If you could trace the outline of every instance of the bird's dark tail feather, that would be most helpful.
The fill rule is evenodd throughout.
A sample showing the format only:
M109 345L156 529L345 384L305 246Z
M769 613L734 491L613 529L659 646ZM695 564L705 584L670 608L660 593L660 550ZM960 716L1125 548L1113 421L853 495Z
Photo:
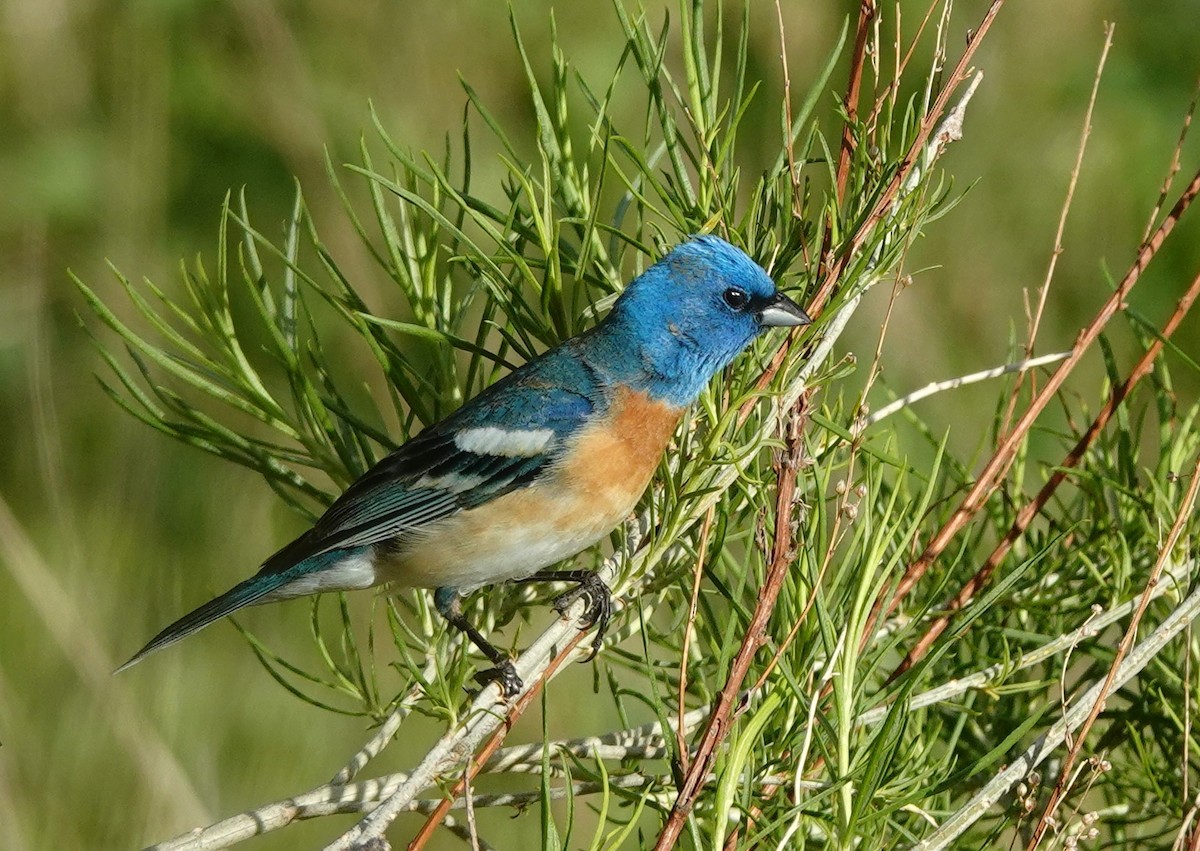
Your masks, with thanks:
M225 593L180 618L162 630L129 660L113 672L118 673L134 665L150 654L177 642L218 620L246 606L254 604L295 577L280 573L270 575L257 575L237 585Z

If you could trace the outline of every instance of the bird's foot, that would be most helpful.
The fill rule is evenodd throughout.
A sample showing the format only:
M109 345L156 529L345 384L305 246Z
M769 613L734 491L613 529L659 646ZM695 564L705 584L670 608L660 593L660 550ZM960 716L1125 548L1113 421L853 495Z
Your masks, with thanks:
M493 668L476 673L474 679L482 687L486 687L494 682L498 683L503 697L508 698L516 697L523 687L523 682L517 672L514 663L510 660L506 659L501 661Z
M582 597L585 601L585 608L583 614L583 622L587 627L595 626L596 630L591 653L582 662L591 662L599 652L612 612L612 592L596 572L588 572L580 581L577 587L557 597L552 603L553 607L561 616L565 617L571 606Z

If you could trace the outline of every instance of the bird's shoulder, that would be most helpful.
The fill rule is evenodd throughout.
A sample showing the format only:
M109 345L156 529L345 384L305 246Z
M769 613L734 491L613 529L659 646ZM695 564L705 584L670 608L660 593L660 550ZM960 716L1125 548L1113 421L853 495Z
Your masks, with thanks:
M610 391L606 377L593 364L587 355L586 338L573 338L527 363L474 397L461 408L431 429L431 433L457 432L484 427L493 427L512 431L550 429L559 437L566 437L593 416L604 412L607 407Z

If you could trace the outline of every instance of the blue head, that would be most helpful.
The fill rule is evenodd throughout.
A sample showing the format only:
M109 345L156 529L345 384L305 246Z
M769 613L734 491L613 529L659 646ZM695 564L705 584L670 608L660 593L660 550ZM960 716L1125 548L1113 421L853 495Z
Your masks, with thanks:
M744 252L717 236L696 236L679 245L627 286L600 330L610 346L605 358L617 368L615 377L674 405L687 405L696 398L713 375L726 366L768 327L806 325L810 320L799 306L778 292L769 275Z

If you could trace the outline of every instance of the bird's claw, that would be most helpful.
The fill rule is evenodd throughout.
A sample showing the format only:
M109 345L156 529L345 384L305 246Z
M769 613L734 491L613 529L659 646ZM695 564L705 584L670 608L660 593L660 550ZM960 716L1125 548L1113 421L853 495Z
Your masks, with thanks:
M524 684L517 672L514 663L510 660L504 660L492 668L476 673L473 678L482 687L486 687L494 682L499 684L502 696L506 698L515 697L521 690Z
M582 662L591 662L599 652L612 612L612 598L610 589L597 573L589 573L575 588L557 597L553 602L553 608L564 618L573 604L582 597L585 601L585 607L581 622L587 627L596 626L596 631L591 652Z

